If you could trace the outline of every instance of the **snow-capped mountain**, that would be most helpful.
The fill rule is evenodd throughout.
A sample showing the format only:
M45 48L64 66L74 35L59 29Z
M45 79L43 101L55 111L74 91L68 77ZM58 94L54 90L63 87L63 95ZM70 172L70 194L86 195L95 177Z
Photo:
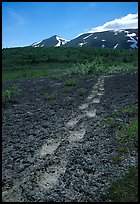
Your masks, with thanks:
M70 41L68 40L66 40L56 35L53 36L47 39L37 42L34 43L30 46L37 47L44 47L53 46L58 47L67 43L68 42Z
M116 48L123 49L129 49L138 48L138 29L122 29L120 30L108 30L108 31L88 33L82 34L74 39L70 41L65 45L63 46L72 46L89 47L96 47L109 48L118 49Z
M71 40L66 40L56 35L55 35L50 38L43 40L39 42L34 43L30 46L37 47L45 47L52 46L59 47L57 46L71 47L75 46L84 47L95 47L104 48L123 49L137 49L138 47L138 29L123 29L119 30L112 30L96 32L89 32L82 34Z

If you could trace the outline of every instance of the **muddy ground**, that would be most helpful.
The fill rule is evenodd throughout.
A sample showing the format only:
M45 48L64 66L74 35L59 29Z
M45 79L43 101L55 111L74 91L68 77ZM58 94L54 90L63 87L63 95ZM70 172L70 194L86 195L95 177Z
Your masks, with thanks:
M118 141L116 137L115 130L102 125L102 120L112 117L112 112L115 106L120 107L125 107L129 105L136 105L138 101L138 84L137 73L132 74L119 74L94 78L90 76L73 76L77 81L75 86L66 86L65 81L71 77L65 76L59 78L55 77L43 77L36 79L27 79L4 82L2 87L8 89L16 84L20 90L19 96L15 96L9 101L2 102L2 179L3 183L2 192L2 199L7 202L12 201L24 202L43 201L66 202L71 201L80 202L111 201L108 195L108 189L112 181L120 178L126 173L128 166L137 164L137 152L134 148L133 154L124 154L122 162L118 164L113 162L112 157L118 154L116 148ZM48 92L50 98L45 98L44 92ZM125 118L120 119L125 121Z

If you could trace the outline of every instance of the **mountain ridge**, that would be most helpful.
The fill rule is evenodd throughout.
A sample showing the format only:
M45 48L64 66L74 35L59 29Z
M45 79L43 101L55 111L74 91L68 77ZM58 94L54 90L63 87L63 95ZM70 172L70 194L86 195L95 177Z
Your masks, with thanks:
M89 32L81 34L73 39L69 40L67 40L57 35L54 35L51 37L38 42L36 42L30 45L30 46L37 47L50 47L48 46L59 47L61 46L66 47L71 47L76 46L83 47L96 47L118 49L137 49L138 47L138 29L134 29L126 29L102 31L94 32L89 33Z

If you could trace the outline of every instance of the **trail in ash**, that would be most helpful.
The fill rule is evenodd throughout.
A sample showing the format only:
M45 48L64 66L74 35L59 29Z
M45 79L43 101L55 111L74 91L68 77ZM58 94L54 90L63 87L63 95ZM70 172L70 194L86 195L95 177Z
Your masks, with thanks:
M79 129L77 124L85 118L91 118L96 117L96 108L93 109L94 105L95 104L99 104L100 102L100 100L104 92L104 76L103 76L99 78L97 83L94 87L91 94L89 95L85 101L86 102L82 104L78 107L81 111L81 113L72 118L66 123L66 127L68 128L69 136L69 137L65 139L70 143L64 148L68 149L74 145L74 142L81 141L83 138L86 132L86 121L83 121L81 126ZM41 177L41 178L38 182L39 185L44 186L44 188L49 188L55 185L60 175L65 173L66 167L66 166L68 162L69 155L71 152L68 153L68 154L60 156L62 157L60 162L61 164L53 166L54 167L47 167L53 169L53 171L44 172ZM51 145L46 145L46 149L42 152L44 152L44 154L49 152L52 153L58 148L58 141L53 141ZM89 108L89 105L93 104L92 108ZM73 128L75 130L70 130ZM63 162L64 160L65 157L65 162ZM50 150L51 148L51 152Z

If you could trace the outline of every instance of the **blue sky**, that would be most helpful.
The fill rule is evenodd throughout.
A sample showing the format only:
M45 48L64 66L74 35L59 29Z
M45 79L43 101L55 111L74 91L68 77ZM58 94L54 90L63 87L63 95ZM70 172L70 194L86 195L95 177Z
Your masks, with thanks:
M138 14L138 2L2 2L2 47L20 47L29 45L33 43L50 37L54 35L57 35L68 40L75 38L78 34L87 32L94 28L101 26L105 24L104 27L108 26L108 22L118 19L122 18L128 15L128 19L132 21L137 19L129 19L133 17L127 14ZM126 17L125 21L126 20L128 22Z

